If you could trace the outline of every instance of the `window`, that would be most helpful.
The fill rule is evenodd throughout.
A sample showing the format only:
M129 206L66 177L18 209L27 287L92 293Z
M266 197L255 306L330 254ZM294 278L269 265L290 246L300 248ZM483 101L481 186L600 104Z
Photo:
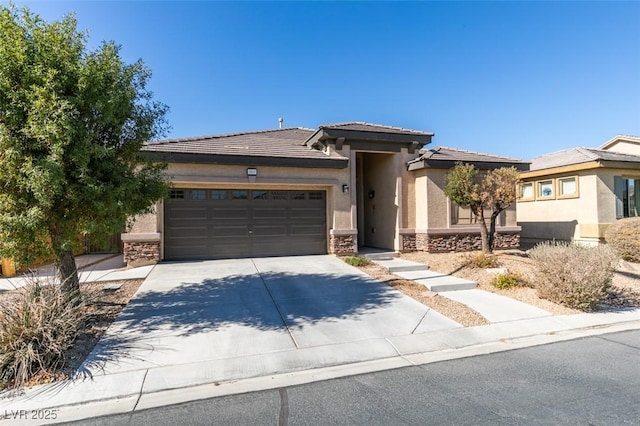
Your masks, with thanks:
M519 197L521 201L533 200L535 198L534 195L534 186L533 182L528 182L524 183L521 183L520 186Z
M477 223L476 217L473 213L469 207L464 207L454 204L453 203L451 211L451 225L468 225Z
M255 200L267 200L268 198L268 192L266 191L252 191L252 198Z
M616 206L616 219L639 216L640 214L640 179L633 179L615 176L614 179L614 187Z
M324 197L324 193L322 192L310 192L309 195L309 199L312 200L322 200Z
M294 200L305 200L306 198L306 193L304 192L291 192L291 199Z
M212 200L226 200L228 197L228 191L224 190L212 190L211 189L210 194Z
M232 193L232 199L235 200L244 200L248 199L248 191L246 190L233 190Z
M578 192L578 181L577 177L569 177L565 178L558 178L558 198L573 198L578 197L579 193Z
M478 223L478 220L475 215L469 207L464 207L451 203L451 225L473 225ZM496 221L496 226L504 226L506 220L505 211L501 212ZM487 225L489 225L491 214L491 210L485 208L484 215Z
M537 183L538 193L538 199L554 199L554 187L553 180L547 180L545 181L541 181Z
M190 199L193 200L206 200L206 191L204 190L191 190L190 193Z
M273 191L271 192L272 196L272 200L286 200L287 198L287 192L285 191Z
M183 190L170 190L169 197L171 199L184 199L185 197L185 191Z

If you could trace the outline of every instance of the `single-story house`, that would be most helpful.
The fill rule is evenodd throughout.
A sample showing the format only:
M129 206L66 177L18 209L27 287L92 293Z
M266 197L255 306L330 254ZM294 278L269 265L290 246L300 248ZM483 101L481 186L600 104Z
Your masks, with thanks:
M317 129L287 128L213 136L162 140L147 143L142 150L149 158L168 163L167 177L173 185L168 198L156 205L153 213L138 217L123 236L125 258L129 264L174 260L313 254L354 254L364 246L400 251L425 250L436 251L480 248L479 231L468 209L452 206L443 192L446 172L458 161L472 163L482 169L511 165L526 171L528 163L510 158L446 148L425 149L432 142L433 133L368 123L352 122L321 126ZM518 247L520 228L516 226L515 204L500 219L497 242L499 247Z
M530 171L522 173L517 204L517 223L522 227L522 241L535 242L546 240L562 240L573 241L589 244L598 244L603 241L607 227L618 219L640 215L640 137L619 135L608 141L597 149L591 148L573 148L544 155L532 160Z

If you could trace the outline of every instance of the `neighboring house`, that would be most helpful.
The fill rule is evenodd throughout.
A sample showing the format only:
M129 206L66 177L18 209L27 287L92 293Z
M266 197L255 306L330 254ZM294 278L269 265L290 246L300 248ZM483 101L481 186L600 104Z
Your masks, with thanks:
M451 206L443 192L445 172L458 161L471 162L482 168L516 165L522 170L527 170L527 163L507 158L445 148L420 150L432 140L433 133L366 123L343 123L321 126L317 129L292 128L150 142L142 150L148 157L169 163L167 174L174 186L168 198L156 205L155 213L138 217L127 234L122 234L126 263L139 264L165 259L174 260L314 254L356 254L361 247L367 246L400 251L469 249L480 247L479 232L467 210ZM516 247L520 244L514 206L502 216L498 230L500 247Z
M522 228L522 241L535 242L546 240L569 240L590 244L597 244L603 241L606 229L612 223L621 218L640 215L640 138L633 136L616 136L597 149L589 148L573 148L541 156L532 161L530 171L522 173L517 206L518 223Z

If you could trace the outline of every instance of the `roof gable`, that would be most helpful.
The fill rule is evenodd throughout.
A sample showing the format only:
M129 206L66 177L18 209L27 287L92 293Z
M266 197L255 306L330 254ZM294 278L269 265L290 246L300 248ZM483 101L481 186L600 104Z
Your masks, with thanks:
M615 145L622 142L622 143L635 144L640 145L640 136L626 135L617 135L597 148L603 150L608 150Z
M337 123L321 125L320 124L319 129L333 129L357 131L382 133L397 134L414 135L429 136L433 136L433 133L398 127L384 125L364 122L344 122L342 123Z

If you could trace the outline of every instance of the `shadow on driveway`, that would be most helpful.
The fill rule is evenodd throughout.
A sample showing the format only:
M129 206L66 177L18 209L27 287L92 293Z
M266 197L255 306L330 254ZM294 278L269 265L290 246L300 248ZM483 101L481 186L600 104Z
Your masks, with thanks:
M282 329L284 325L282 315L287 322L301 320L310 323L367 314L371 309L388 303L402 295L383 284L364 277L353 275L270 273L258 275L234 275L218 279L206 279L201 282L186 282L168 291L149 291L132 300L117 320L128 331L143 334L169 330L183 336L191 334L217 330L231 324L248 326L260 330ZM282 312L284 304L287 308Z

